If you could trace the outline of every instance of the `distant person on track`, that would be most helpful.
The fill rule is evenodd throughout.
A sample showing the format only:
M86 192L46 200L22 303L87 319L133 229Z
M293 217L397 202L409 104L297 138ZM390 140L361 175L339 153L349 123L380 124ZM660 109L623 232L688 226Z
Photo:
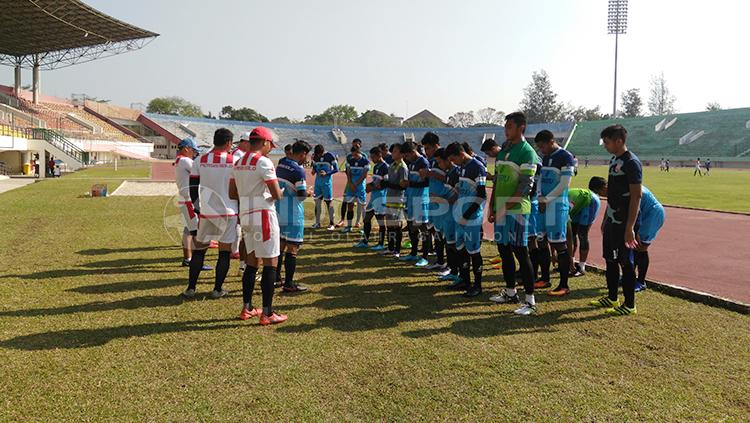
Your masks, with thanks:
M608 314L619 315L631 315L637 312L635 301L635 285L636 281L634 257L634 251L638 245L637 234L639 229L637 220L642 196L642 168L640 160L626 147L627 131L622 125L612 125L601 131L601 138L608 153L614 156L610 161L606 195L608 203L606 216L603 222L603 256L606 261L606 275L608 295L591 302L594 306L605 307ZM624 297L624 304L620 304L618 297L618 286L620 279L622 269L622 286Z
M697 175L702 177L703 176L702 171L701 162L700 158L697 158L696 162L695 160L694 172L694 176L696 176Z
M667 158L665 162L665 172L667 172L667 174L670 170L670 160Z
M707 158L704 164L705 172L706 177L707 176L710 176L711 162L710 157L708 160Z
M326 152L323 145L319 144L314 148L312 172L315 177L314 187L315 213L315 222L312 226L313 230L321 227L322 202L325 202L329 220L328 230L334 230L334 211L332 203L333 197L333 183L332 176L339 171L338 167L337 158L332 152Z

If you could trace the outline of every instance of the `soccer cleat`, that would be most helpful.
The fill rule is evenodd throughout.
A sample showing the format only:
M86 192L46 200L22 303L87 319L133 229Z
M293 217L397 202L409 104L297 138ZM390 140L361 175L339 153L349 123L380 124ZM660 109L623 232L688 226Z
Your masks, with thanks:
M404 256L400 257L400 260L403 261L411 262L415 262L420 260L420 257L409 254L409 255Z
M375 251L377 252L382 251L386 249L384 245L380 244L376 244L375 246L371 247L370 248L371 251Z
M444 264L439 263L435 262L436 263L430 264L427 266L426 267L427 270L434 270L441 271L445 269L446 265Z
M476 297L482 294L482 289L478 287L472 287L465 291L462 295L467 298L471 298Z
M190 260L186 259L184 259L181 264L182 267L189 267L190 263Z
M402 243L402 249L411 249L412 245L410 241L407 240Z
M341 230L341 233L348 233L352 232L352 228L349 226L345 227Z
M393 253L393 251L386 249L388 248L384 248L380 250L379 249L378 254L381 255L386 256L394 254Z
M277 324L282 323L287 320L288 316L283 314L278 314L274 312L269 316L264 315L266 314L261 314L260 319L260 325L266 325Z
M618 299L613 301L611 300L606 296L604 296L598 299L597 299L590 302L590 305L597 307L604 307L608 308L619 307L620 304Z
M536 306L531 304L527 302L522 307L515 310L514 311L515 314L525 316L532 315L537 313L537 309Z
M336 227L340 227L344 226L344 221L342 220L338 222L335 226Z
M400 253L396 252L392 252L394 253L391 253L391 257L398 260L400 259Z
M274 286L275 288L279 288L283 287L284 283L281 279L274 281Z
M210 294L210 298L214 299L218 299L224 297L228 295L228 291L222 289L218 291L217 290L213 290Z
M449 274L439 276L438 280L441 281L455 281L460 280L459 276L454 274L448 273Z
M500 256L496 256L489 260L490 263L493 264L500 264L502 263L502 259Z
M450 290L467 290L469 287L469 283L465 282L458 277L457 277L446 287Z
M547 294L551 296L558 297L567 296L570 292L570 290L571 289L567 288L558 287L553 290L548 291Z
M446 276L451 274L451 270L447 267L443 269L438 271L437 270L437 275L441 277Z
M257 317L261 315L263 311L259 308L248 309L243 307L243 308L239 316L239 320L247 320L252 317Z
M502 263L499 263L492 265L492 269L498 270L502 270Z
M369 246L369 244L367 242L361 241L353 245L354 248L368 248Z
M309 291L307 287L302 285L293 284L288 286L285 285L283 288L283 292L288 293L297 293Z
M244 272L246 268L246 262L241 262L239 266L238 272L240 275L244 274Z
M639 292L643 291L647 289L645 282L644 283L640 283L636 281L635 288L635 292Z
M426 268L429 264L428 260L424 259L425 258L420 258L415 262L415 266L418 267Z
M638 314L637 313L637 309L635 307L631 308L628 307L623 304L606 310L604 311L608 314L621 316Z
M498 304L517 304L521 302L517 293L513 295L508 295L507 291L508 290L504 289L498 294L490 297L489 300Z
M191 299L195 298L195 290L193 289L187 289L181 293L182 296L186 298Z
M213 270L213 267L211 266L203 264L201 271L209 271ZM190 260L183 260L182 265L184 267L189 267L190 263Z
M327 228L328 231L334 231L336 229L335 225L329 225Z
M576 269L576 270L570 273L570 277L581 277L585 275L585 273L578 269Z
M311 227L311 229L316 229L321 228L321 224L319 223L314 223Z
M542 289L551 287L551 283L550 282L539 279L534 284L534 288L537 289Z

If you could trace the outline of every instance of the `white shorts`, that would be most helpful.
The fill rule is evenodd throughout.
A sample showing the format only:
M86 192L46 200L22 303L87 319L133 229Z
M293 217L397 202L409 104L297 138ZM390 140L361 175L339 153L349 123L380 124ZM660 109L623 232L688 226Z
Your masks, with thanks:
M228 217L208 218L203 217L199 220L197 232L195 239L198 243L207 244L212 240L220 243L231 244L237 239L237 230L236 226L237 216L226 216Z
M194 210L192 202L179 203L178 206L182 215L186 230L189 232L196 231L198 228L198 217Z
M259 210L242 216L241 223L245 242L246 252L249 254L254 252L257 258L274 258L280 256L280 229L276 210Z

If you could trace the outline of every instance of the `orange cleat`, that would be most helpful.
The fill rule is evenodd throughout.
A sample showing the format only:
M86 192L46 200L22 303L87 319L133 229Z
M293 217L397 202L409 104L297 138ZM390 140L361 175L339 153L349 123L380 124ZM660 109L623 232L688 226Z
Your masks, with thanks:
M570 289L568 288L556 288L556 289L548 291L547 294L551 296L558 297L566 296L570 293Z
M243 307L243 309L240 314L239 319L245 321L243 320L247 320L252 317L257 317L261 315L263 311L259 308L248 309Z
M274 312L269 316L264 315L266 314L261 314L260 319L260 325L267 325L283 323L287 320L288 316L283 314L278 314Z
M543 280L537 280L534 284L534 288L537 289L541 289L548 288L552 285L548 282Z

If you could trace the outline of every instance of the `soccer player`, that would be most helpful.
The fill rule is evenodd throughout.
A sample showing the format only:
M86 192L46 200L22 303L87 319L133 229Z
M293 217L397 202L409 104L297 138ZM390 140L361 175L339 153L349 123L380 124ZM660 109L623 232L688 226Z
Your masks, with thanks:
M292 144L286 144L284 147L284 157L280 159L279 160L279 164L283 158L288 158L287 159L291 158L292 152Z
M694 174L695 177L697 175L702 177L703 176L701 166L701 162L700 158L696 158L698 159L695 161Z
M516 304L520 302L516 289L516 259L519 264L519 271L525 292L524 306L514 312L520 315L531 315L537 312L534 294L534 282L528 247L528 220L531 209L529 194L531 190L536 169L537 156L532 146L527 143L523 135L527 125L525 115L519 111L507 115L504 128L507 141L495 159L496 166L488 219L490 223L494 223L494 238L502 260L502 273L507 286L499 294L489 297L491 301L502 304Z
M571 276L579 277L584 275L586 271L586 264L590 246L589 243L589 232L590 228L597 216L600 206L600 199L596 192L599 192L602 185L606 186L606 180L600 177L592 177L588 184L589 188L571 188L568 195L570 206L570 224L569 228L571 234L568 245L570 251L571 261ZM573 258L580 245L579 258L579 262L575 265Z
M321 208L322 202L325 202L328 213L329 221L328 230L334 230L334 211L332 203L333 197L333 192L332 175L338 172L338 165L336 156L330 152L326 152L323 145L319 144L314 148L312 172L315 176L314 190L315 210L315 224L311 227L314 229L321 227L320 221L322 212Z
M628 131L621 125L613 125L604 129L601 134L604 146L608 153L614 156L610 161L606 195L608 204L605 218L603 222L603 256L606 261L606 275L608 295L591 302L594 306L607 308L607 313L617 315L631 315L637 312L635 302L635 290L634 250L637 245L636 233L638 232L637 220L642 194L642 166L636 155L629 151L626 145ZM621 268L624 305L618 301L618 286Z
M231 258L236 259L240 259L240 264L239 269L241 274L244 270L246 266L245 262L246 254L243 237L242 238L241 227L238 220L237 225L237 238L232 246L232 254ZM243 132L240 137L235 149L231 151L235 162L241 158L249 149L249 138L250 132Z
M456 246L460 268L460 278L464 287L466 287L465 297L475 297L482 294L482 257L481 253L482 223L486 198L486 168L480 161L466 152L460 143L456 142L447 146L446 153L450 161L456 165L461 167L458 185L458 198L454 215L456 222ZM470 281L470 264L474 274L474 285Z
M386 206L385 213L388 244L387 250L383 250L389 253L397 260L400 256L401 244L403 235L402 228L402 219L405 207L405 191L408 185L408 169L403 159L401 152L402 144L393 144L390 149L393 161L388 170L388 175L381 183L386 189Z
M445 181L443 185L443 189L438 189L431 200L439 204L438 208L434 215L436 219L434 223L440 232L445 241L447 268L438 272L439 280L444 281L450 281L449 289L455 289L463 285L459 275L458 253L456 247L456 223L454 215L456 202L458 198L458 194L457 187L460 175L460 168L456 166L450 161L444 148L440 148L434 154L436 159L437 167L445 173Z
M362 154L359 146L352 146L351 153L347 158L347 183L343 200L347 207L346 215L347 225L341 232L348 233L352 231L352 221L354 217L354 205L357 204L358 210L366 204L366 186L365 181L370 168L369 162Z
M488 138L481 144L480 151L485 154L486 157L491 157L495 158L501 150L501 148L493 138ZM498 252L498 255L492 258L488 261L493 265L493 269L502 269L502 258Z
M215 130L213 142L214 148L199 157L193 165L190 177L190 195L192 203L200 205L199 217L200 221L194 240L193 256L189 268L188 288L181 294L188 298L194 298L196 286L204 263L206 250L212 240L219 240L219 252L215 270L215 284L210 296L215 299L226 296L228 292L222 287L230 266L230 258L232 245L237 235L236 225L238 205L237 201L229 198L229 187L234 160L230 152L233 135L226 127Z
M554 296L566 296L570 291L568 284L571 257L567 247L567 229L569 214L568 192L570 181L574 172L574 165L571 153L559 146L554 137L553 133L547 130L542 130L535 136L535 143L538 149L543 155L540 182L540 195L538 199L541 215L544 220L545 238L539 248L547 248L547 241L555 249L560 273L560 284L547 294ZM548 264L543 262L543 266Z
M299 250L303 242L304 232L304 207L303 203L307 197L311 196L312 192L307 189L305 172L301 165L307 162L311 146L306 141L298 140L292 145L290 155L281 159L276 171L278 182L283 191L282 197L275 205L279 221L280 233L280 252L277 266L276 277L277 286L281 280L281 269L284 268L284 276L283 291L288 293L305 292L307 288L294 282L294 274L296 270L296 263Z
M370 249L374 251L379 251L384 250L385 234L386 229L385 222L385 188L381 183L388 174L388 164L383 160L380 147L373 147L370 151L370 160L373 164L373 170L371 182L366 185L366 191L370 193L370 199L367 205L364 220L364 229L363 236L360 242L354 245L355 248L368 248L370 236L372 229L372 220L374 216L379 226L379 234L378 243Z
M389 150L389 146L385 143L382 143L378 145L378 146L381 152L381 155L386 164L389 166L393 163L393 158Z
M710 158L708 160L707 158L704 164L705 172L706 177L707 176L710 176L711 161Z
M667 158L665 162L665 171L668 172L670 171L670 160Z
M483 166L487 167L487 163L486 158L476 154L473 150L473 149L468 142L464 142L461 144L467 154L468 154L473 158L477 159Z
M187 138L181 141L178 145L178 153L174 164L175 168L175 175L178 192L178 206L183 217L184 225L182 242L183 248L183 257L182 266L189 267L192 256L192 250L193 236L197 233L198 225L198 216L195 211L195 207L190 197L190 176L194 161L194 157L198 154L199 149L194 140ZM213 270L211 266L204 265L202 270Z
M263 127L257 127L250 134L250 151L234 165L233 173L234 177L229 183L229 190L232 196L240 201L240 218L247 250L247 268L242 277L243 305L239 318L245 320L254 317L259 317L261 325L277 324L287 320L287 315L275 313L272 307L277 259L280 253L280 230L274 202L281 199L283 194L278 182L273 164L267 156L275 147L271 130ZM252 294L260 262L263 266L261 282L262 298L262 309L252 307Z
M428 181L419 173L423 169L429 169L429 161L417 151L417 147L412 141L407 141L402 144L401 153L408 163L409 173L409 185L406 191L407 210L407 222L411 247L411 251L409 255L401 257L401 261L414 262L417 267L425 267L429 264L427 260L429 252L429 244L425 242L427 231L429 198ZM422 240L423 252L422 257L418 256L418 250L420 239Z
M334 226L339 227L344 226L344 222L346 218L346 215L348 207L347 203L343 200L340 209L341 220ZM351 157L351 152L347 153L347 154L343 163L345 173L347 177L347 182L349 177L348 163ZM352 142L352 147L359 147L361 150L362 141L356 137Z
M436 255L436 259L435 263L425 266L426 270L435 270L442 273L447 267L445 260L445 241L444 232L439 229L438 221L443 219L448 205L443 202L437 203L445 195L446 187L445 188L446 175L445 171L438 165L436 153L440 148L440 143L438 135L432 132L427 132L422 139L421 143L424 149L427 160L428 158L429 168L424 168L419 170L419 175L428 181L428 196L429 194L427 231L425 235L425 243L423 247L428 253L432 250Z

